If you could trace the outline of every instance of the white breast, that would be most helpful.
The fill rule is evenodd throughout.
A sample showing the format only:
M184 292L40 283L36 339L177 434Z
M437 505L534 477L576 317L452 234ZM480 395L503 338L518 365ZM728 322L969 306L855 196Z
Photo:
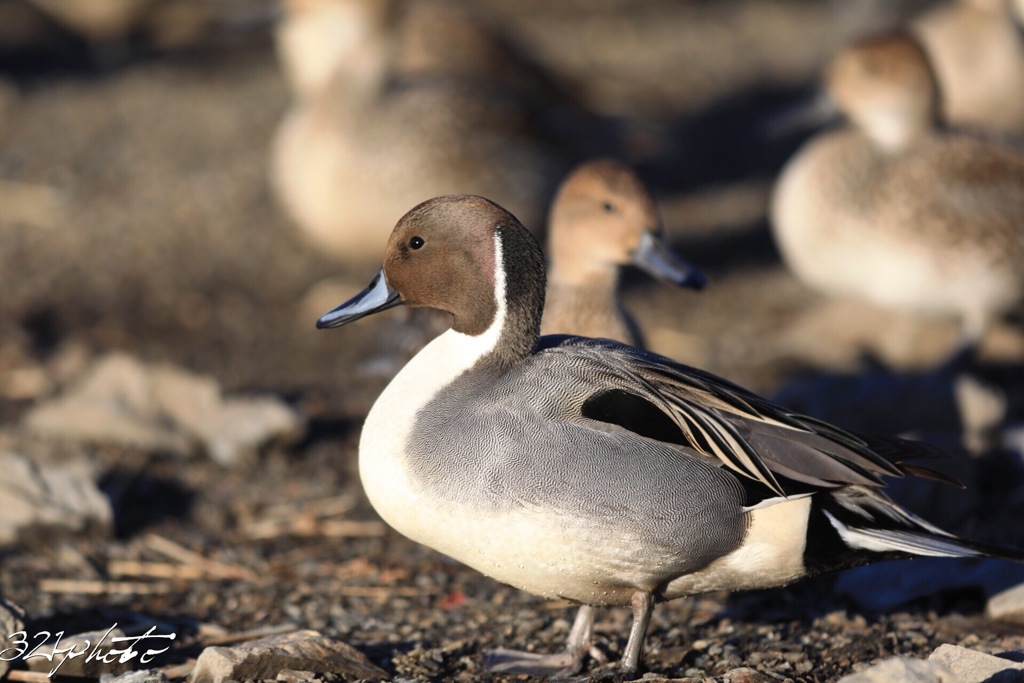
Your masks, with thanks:
M407 537L440 550L438 536L447 536L448 521L443 511L444 503L426 495L411 477L407 462L407 447L421 409L451 382L474 366L479 359L493 350L498 343L505 320L505 284L500 237L495 235L495 293L497 308L494 321L483 334L472 336L449 330L428 344L405 366L385 389L371 409L364 424L359 447L359 472L366 493L375 510L387 523Z
M423 525L425 513L438 507L438 502L424 498L419 486L410 479L407 463L407 445L420 410L448 384L471 366L479 356L480 337L471 337L449 330L430 343L411 360L389 384L370 410L364 425L359 446L359 471L364 488L371 503L384 520L400 532L418 541L426 542L416 530Z

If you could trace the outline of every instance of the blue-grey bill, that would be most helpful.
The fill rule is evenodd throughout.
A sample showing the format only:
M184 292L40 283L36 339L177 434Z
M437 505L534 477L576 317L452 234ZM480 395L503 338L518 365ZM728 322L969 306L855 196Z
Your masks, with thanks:
M667 245L656 233L648 231L643 234L637 247L631 255L633 264L655 278L682 287L703 288L707 283L705 276L694 266L680 256Z
M328 312L318 319L316 326L321 329L338 327L380 311L395 307L403 303L398 292L388 284L382 268L364 290L349 300Z
M798 136L805 137L814 131L833 124L841 119L841 112L825 90L818 89L777 111L766 116L762 123L763 134L769 140L779 140Z

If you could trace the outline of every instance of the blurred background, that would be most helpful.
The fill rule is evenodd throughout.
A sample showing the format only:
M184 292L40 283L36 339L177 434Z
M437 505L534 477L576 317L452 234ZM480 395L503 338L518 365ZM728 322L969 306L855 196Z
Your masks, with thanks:
M324 277L346 275L357 289L375 270L374 258L339 264L334 252L305 237L271 190L271 149L276 130L294 100L274 48L274 32L288 8L254 0L90 0L80 3L5 1L0 7L2 66L0 137L2 307L5 350L6 372L79 343L93 353L116 347L214 374L230 387L337 390L364 356L359 339L374 336L374 326L329 335L312 330L317 308L302 308L303 296ZM661 2L511 3L483 0L462 5L517 49L566 102L587 112L586 124L565 117L564 145L549 129L540 138L544 153L563 164L608 153L635 164L658 198L667 233L680 252L706 271L714 284L699 296L638 283L625 294L658 351L718 371L764 392L780 380L770 367L782 361L804 364L813 353L840 357L855 351L847 340L825 340L813 332L791 341L810 348L790 350L780 340L815 302L781 271L766 227L767 204L775 175L809 130L772 136L769 123L812 89L831 54L854 37L897 24L926 7L924 2ZM399 125L381 137L381 154L402 158L404 135ZM391 210L390 223L358 227L383 238L410 203ZM528 221L530 229L543 230L543 188ZM617 130L586 137L585 125ZM424 28L439 41L443 25Z

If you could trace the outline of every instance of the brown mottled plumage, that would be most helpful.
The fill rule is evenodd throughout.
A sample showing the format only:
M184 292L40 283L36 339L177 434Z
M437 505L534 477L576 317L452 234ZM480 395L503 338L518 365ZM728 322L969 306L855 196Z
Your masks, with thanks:
M899 34L859 43L838 56L826 73L828 92L851 123L843 129L820 134L805 145L788 163L775 187L771 225L787 265L807 284L826 293L857 296L887 307L915 312L959 316L968 339L977 339L991 319L1021 304L1024 294L1024 176L1024 150L965 133L946 130L939 125L937 84L923 49L909 37Z
M272 152L271 181L281 205L306 236L340 260L363 265L375 258L387 230L409 206L434 195L458 192L492 195L532 225L540 226L551 193L566 167L544 128L543 74L502 41L500 36L457 5L434 1L368 0L290 0L277 36L281 63L294 91L294 103L276 131ZM448 41L434 35L439 26L447 26Z
M912 23L912 30L925 47L941 84L944 119L954 125L1024 136L1024 35L1018 23L1024 21L1024 3L1019 0L955 0L930 9Z

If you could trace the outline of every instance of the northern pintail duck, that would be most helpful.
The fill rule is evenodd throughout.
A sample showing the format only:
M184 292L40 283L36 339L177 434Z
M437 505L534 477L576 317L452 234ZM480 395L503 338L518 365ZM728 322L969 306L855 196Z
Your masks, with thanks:
M961 320L966 341L976 341L991 320L1021 303L1024 293L1024 175L1024 150L966 133L944 129L939 123L937 85L924 51L910 36L896 34L856 44L838 56L826 72L827 91L849 122L844 128L816 135L787 163L775 187L771 215L774 234L787 266L805 283L828 294L857 296L884 307L924 314L956 315Z
M951 124L1024 136L1024 3L1019 0L957 0L926 12L914 21L912 29L923 44L935 69L940 86L944 116Z
M451 0L283 0L284 17L275 34L277 53L286 80L297 97L311 96L328 84L335 70L366 69L380 63L383 52L391 76L398 79L414 77L453 78L488 82L504 91L539 97L563 97L565 86L534 62L495 24L461 3Z
M126 50L142 44L152 48L169 49L185 47L217 31L239 31L264 25L269 22L271 11L260 8L232 8L231 19L218 4L159 0L77 0L70 2L63 0L27 0L51 21L41 22L30 14L26 25L10 29L19 32L42 30L65 39L70 34L80 41L98 63L118 62L124 59ZM6 14L2 21L11 21Z
M660 218L653 198L631 167L618 161L598 160L580 165L563 181L553 201L548 220L548 285L545 311L542 323L542 334L567 333L583 336L609 338L641 346L641 336L634 320L622 309L618 295L619 266L633 264L657 279L681 286L702 287L705 283L703 276L665 244Z
M538 337L545 296L545 267L539 244L512 214L480 196L444 196L419 204L399 221L387 242L383 267L365 291L320 318L318 328L336 327L402 304L449 312L453 326L417 354L384 390L367 415L359 446L359 471L367 496L381 517L398 531L503 582L543 597L566 599L589 606L631 606L634 619L621 665L626 672L636 670L655 603L706 591L776 587L818 573L880 560L921 555L955 557L997 553L946 533L899 507L883 494L883 477L928 472L907 463L924 448L894 439L873 441L781 408L723 379L614 341L568 336ZM505 654L503 669L579 669L589 649L591 609L584 609L573 628L566 653L549 657Z
M516 68L513 53L499 48L500 42L485 26L439 2L402 3L397 0L293 0L278 33L278 45L285 71L295 91L292 107L279 125L272 145L271 183L284 210L304 235L342 261L358 264L375 261L387 231L409 206L428 196L456 191L490 195L540 225L553 190L568 168L529 78L530 67ZM451 40L435 37L438 20Z
M142 25L157 3L153 0L84 0L70 3L57 0L31 0L33 4L67 28L80 34L90 41L101 42L125 39Z

